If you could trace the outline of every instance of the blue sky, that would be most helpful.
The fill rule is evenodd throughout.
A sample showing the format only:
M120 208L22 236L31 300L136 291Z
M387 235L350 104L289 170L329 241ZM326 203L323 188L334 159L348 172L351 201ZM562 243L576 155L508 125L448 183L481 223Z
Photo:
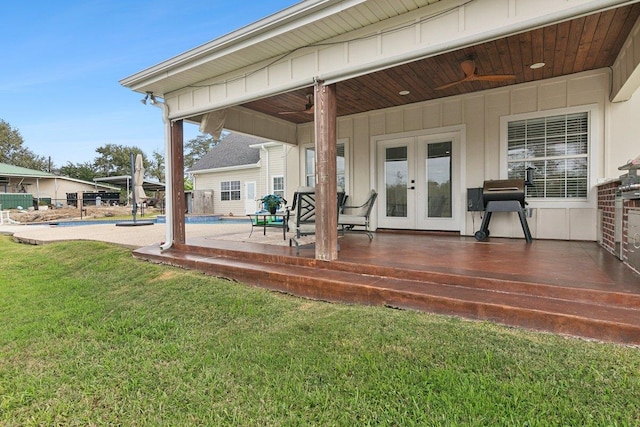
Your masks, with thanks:
M0 117L21 133L25 146L38 155L51 158L55 166L64 166L67 162L78 163L91 162L97 155L95 149L108 143L140 147L148 156L155 150L163 152L164 146L161 110L139 102L142 96L121 86L118 81L135 73L297 3L293 0L218 0L181 2L174 0L58 0L18 1L4 3L0 17L0 44L2 48L0 64ZM196 126L185 125L185 141L199 134Z

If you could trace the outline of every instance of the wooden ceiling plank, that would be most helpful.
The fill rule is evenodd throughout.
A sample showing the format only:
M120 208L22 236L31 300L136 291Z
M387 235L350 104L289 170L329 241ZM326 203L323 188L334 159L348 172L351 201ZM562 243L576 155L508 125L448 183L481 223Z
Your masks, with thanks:
M555 56L557 35L557 26L551 26L543 28L543 58L546 65L541 69L543 73L543 79L551 78L553 75L553 71L557 60Z
M555 60L552 75L557 76L562 75L562 71L563 73L567 45L570 31L570 22L563 22L557 26L554 55L553 56Z
M600 64L601 52L605 43L608 39L608 35L615 15L614 11L606 11L599 14L598 21L593 33L593 37L591 39L591 44L589 47L589 51L586 56L585 61L583 66L589 69L593 69L598 68L598 64Z
M589 52L600 17L600 14L596 14L585 17L582 34L579 41L574 64L574 71L585 70L585 64L586 64Z
M564 65L561 72L563 75L576 72L575 65L578 49L584 26L585 18L583 17L571 21L570 24L569 36L567 40Z

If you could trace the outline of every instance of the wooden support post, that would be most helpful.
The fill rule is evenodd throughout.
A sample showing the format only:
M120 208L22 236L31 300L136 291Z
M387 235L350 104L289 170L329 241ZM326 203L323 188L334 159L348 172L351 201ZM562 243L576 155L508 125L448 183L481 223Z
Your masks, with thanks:
M183 120L178 120L171 123L171 156L172 162L171 166L172 182L172 188L167 190L173 192L173 202L172 206L173 220L173 235L174 243L183 244L186 242L185 220L185 212L186 204L184 188L184 145Z
M315 124L315 141L317 181L315 186L316 192L316 234L315 259L333 261L338 258L337 205L336 142L337 137L336 118L337 110L335 85L325 85L321 82L315 82L315 110L314 114Z

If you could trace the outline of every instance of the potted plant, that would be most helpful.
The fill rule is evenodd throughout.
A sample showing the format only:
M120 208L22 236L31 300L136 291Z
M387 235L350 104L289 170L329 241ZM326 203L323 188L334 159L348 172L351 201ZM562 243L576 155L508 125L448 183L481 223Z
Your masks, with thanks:
M275 194L270 194L262 197L261 201L265 210L268 210L271 214L275 214L278 209L280 208L283 203L286 204L286 200L280 196Z

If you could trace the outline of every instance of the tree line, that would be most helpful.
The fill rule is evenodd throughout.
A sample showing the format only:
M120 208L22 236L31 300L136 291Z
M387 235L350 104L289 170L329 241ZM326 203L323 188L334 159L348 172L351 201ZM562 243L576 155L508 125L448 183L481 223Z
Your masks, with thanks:
M37 154L25 146L25 143L18 129L14 128L4 120L0 119L0 163L4 163L27 168L56 174L86 181L93 181L93 178L126 175L131 174L131 166L130 159L131 153L142 155L145 168L145 177L162 182L165 182L164 165L164 154L154 150L149 156L138 147L113 144L106 144L95 149L97 156L91 161L76 163L69 162L60 166L53 165L48 157ZM193 164L219 142L206 134L200 134L195 138L188 141L184 144L184 160L185 170L189 169Z

